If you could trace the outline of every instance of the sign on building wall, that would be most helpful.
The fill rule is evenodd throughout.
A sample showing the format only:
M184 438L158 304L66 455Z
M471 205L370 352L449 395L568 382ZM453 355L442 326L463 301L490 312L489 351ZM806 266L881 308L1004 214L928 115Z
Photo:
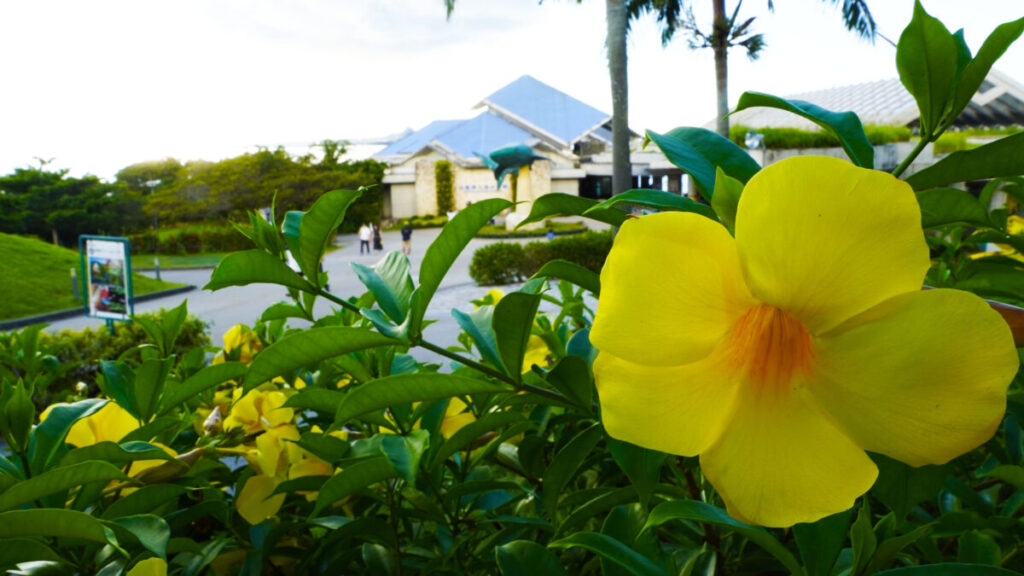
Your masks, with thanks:
M130 257L130 241L125 238L82 235L79 240L85 299L84 304L86 315L111 320L127 320L132 316L133 300Z

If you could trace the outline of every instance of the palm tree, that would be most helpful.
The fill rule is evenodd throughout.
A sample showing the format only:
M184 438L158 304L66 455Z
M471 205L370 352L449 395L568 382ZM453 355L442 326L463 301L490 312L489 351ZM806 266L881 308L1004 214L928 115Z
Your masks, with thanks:
M714 55L716 79L717 109L717 132L727 138L729 130L728 115L728 48L741 47L745 49L749 58L756 61L765 45L762 34L753 33L751 27L755 18L739 21L739 13L743 0L738 0L730 16L726 15L725 0L712 0L713 18L711 33L704 33L696 23L692 10L692 3L682 0L629 0L628 11L632 19L643 13L653 12L662 26L662 44L667 45L679 29L690 34L689 42L691 49L712 48ZM867 5L867 0L821 0L835 4L842 2L842 16L847 29L855 31L859 36L873 41L876 35L876 26ZM774 10L773 0L767 0L769 12Z

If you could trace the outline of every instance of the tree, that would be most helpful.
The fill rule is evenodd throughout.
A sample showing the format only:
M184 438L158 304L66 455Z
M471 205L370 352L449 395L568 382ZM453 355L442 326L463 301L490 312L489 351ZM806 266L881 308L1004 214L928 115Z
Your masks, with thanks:
M662 44L667 45L679 29L690 34L689 44L692 49L711 48L714 54L716 82L717 118L717 132L724 137L729 138L728 103L728 48L741 47L745 49L749 58L756 61L765 45L763 35L752 31L753 17L740 21L739 14L743 0L738 0L730 16L726 17L725 0L712 0L713 20L710 33L704 33L697 24L692 11L692 3L685 0L629 0L629 14L634 18L643 13L653 12L662 26ZM821 0L835 5L842 1L842 16L847 29L855 31L860 36L873 41L876 34L876 26L867 4L867 0ZM767 4L770 11L774 9L773 0L768 0Z

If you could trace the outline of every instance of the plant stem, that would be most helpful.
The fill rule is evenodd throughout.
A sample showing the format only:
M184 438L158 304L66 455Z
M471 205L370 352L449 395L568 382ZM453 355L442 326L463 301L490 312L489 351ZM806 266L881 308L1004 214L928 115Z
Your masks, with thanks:
M318 294L350 311L361 314L361 310L356 306L345 300L326 291L327 290L320 289Z
M918 143L908 156L902 161L892 173L894 177L899 177L910 165L916 158L932 140L931 138L922 136Z

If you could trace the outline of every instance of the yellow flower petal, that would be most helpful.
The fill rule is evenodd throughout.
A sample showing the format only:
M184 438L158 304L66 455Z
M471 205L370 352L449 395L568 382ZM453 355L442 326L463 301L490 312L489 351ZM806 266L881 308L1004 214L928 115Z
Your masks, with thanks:
M70 429L65 441L69 444L79 447L88 446L105 441L119 442L123 437L139 428L139 423L133 416L114 402L110 401L99 410L90 416L78 420Z
M527 349L524 356L522 367L522 374L532 370L533 365L537 365L543 368L547 368L549 363L548 358L550 354L550 350L542 337L534 334L531 334L528 340Z
M646 447L678 455L695 456L717 439L732 409L737 390L737 383L726 376L716 355L692 364L668 367L636 364L616 357L606 352L601 352L594 362L594 374L602 408L602 420L607 431L612 437Z
M747 183L738 206L736 240L748 284L754 296L797 317L816 335L894 295L919 289L931 262L920 224L920 210L910 186L886 173L858 168L840 159L820 157L796 157L764 168ZM663 273L654 265L651 274ZM602 306L604 301L604 281L602 277Z
M453 396L450 400L444 417L440 426L440 432L445 438L449 438L465 426L475 421L476 417L471 411L467 411L468 406L459 398Z
M864 451L834 426L805 389L779 394L770 387L758 388L745 386L736 404L736 410L718 441L700 456L703 472L720 493L731 516L742 521L773 527L784 527L803 522L810 522L852 507L857 497L867 491L876 479L877 469Z
M734 241L724 227L704 217L689 213L670 212L651 215L628 221L622 226L601 274L601 297L590 337L596 348L632 362L659 365L681 365L706 357L748 307L754 304L745 286Z
M824 408L864 449L879 452L913 465L941 464L980 445L991 437L1005 413L1007 387L1020 364L1008 326L983 300L971 294L952 290L932 290L909 293L886 301L819 340L816 370L818 382L810 389Z
M166 576L168 566L166 561L160 558L153 557L139 562L127 573L127 576Z
M241 516L250 524L255 525L273 517L279 510L283 504L286 495L280 494L270 497L278 483L274 478L264 475L251 476L236 499L236 508Z

